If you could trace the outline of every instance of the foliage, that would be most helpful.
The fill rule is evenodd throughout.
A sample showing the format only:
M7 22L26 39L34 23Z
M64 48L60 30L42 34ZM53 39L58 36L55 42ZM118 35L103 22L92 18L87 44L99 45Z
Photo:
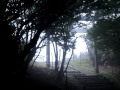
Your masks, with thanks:
M105 19L97 21L97 24L94 24L93 28L92 29L88 31L89 39L90 37L91 41L95 41L97 48L101 50L110 50L110 49L114 51L117 50L119 50L120 48L119 49L120 41L119 43L120 39L120 36L119 38L120 32L119 28L120 26L118 22L120 21L118 20L119 18L116 19L114 21L110 20L105 20Z
M9 72L4 72L7 76L8 74L12 75L15 72L21 74L19 73L23 73L22 70L24 67L26 58L30 53L33 49L37 43L37 42L42 31L45 30L50 31L49 34L53 33L54 35L54 30L67 28L73 24L76 25L78 21L82 19L85 20L92 20L96 13L96 17L93 19L96 20L107 15L111 18L111 14L114 17L113 12L119 13L118 12L119 4L119 0L100 0L102 1L96 0L28 0L30 1L24 0L1 0L0 3L0 26L1 31L0 36L1 48L4 48L4 50L1 50L1 56L4 66L6 63L7 69L3 69L3 71L7 71ZM63 37L58 39L65 41L65 39L66 39L70 40L71 39L65 36L69 36L69 33L66 34L62 33ZM30 40L28 40L28 36L29 32L32 32ZM63 43L58 43L63 47L64 46L65 42ZM8 57L8 53L10 55L9 60L5 56L7 55ZM65 47L66 51L70 48ZM112 46L112 45L109 47L116 47L116 45ZM67 43L65 43L70 46L72 45ZM117 17L119 16L117 13ZM117 42L117 41L118 40L114 41ZM74 27L69 27L72 28ZM58 29L53 29L56 28Z
M58 61L59 59L60 53L58 49L58 45L62 50L63 52L67 52L69 50L74 49L74 45L73 44L75 36L75 32L72 32L72 29L71 29L66 26L61 25L61 26L55 28L55 30L53 29L51 29L55 31L51 33L53 34L50 35L50 41L52 42L54 50L55 58L55 70L58 71L59 65ZM61 55L63 56L65 55ZM66 57L62 57L64 58Z
M96 58L100 61L99 62L101 65L107 67L105 66L114 67L114 66L119 67L120 65L120 46L119 48L120 44L120 31L119 27L120 29L119 21L120 23L119 7L120 2L117 0L115 0L115 2L112 0L108 0L110 1L106 1L106 7L107 5L106 9L96 10L94 15L95 19L95 21L93 23L93 27L88 30L87 38L89 42L89 46L91 46L91 48L96 47L97 47L98 51L98 58ZM120 72L118 69L118 73Z
M57 2L46 1L40 0L31 0L28 2L25 0L2 0L0 4L1 8L0 13L0 26L2 26L1 29L1 34L0 36L2 44L1 47L4 48L4 51L1 51L3 56L7 54L2 52L7 51L10 53L10 60L8 61L7 58L2 57L4 58L3 64L4 63L8 62L7 67L13 67L8 69L11 69L9 70L12 75L12 73L17 71L21 73L22 73L21 70L24 66L24 61L25 63L26 58L36 44L38 39L41 32L55 21L70 4L73 1L71 0L70 2L64 1L58 1L60 2L58 4L54 4ZM27 40L29 31L30 33L31 31L31 37L29 41ZM53 7L57 7L59 8L54 8L55 10L51 10L53 9ZM8 44L9 46L9 47L7 46ZM10 27L11 29L8 28ZM8 43L11 42L10 44ZM10 52L12 51L13 53ZM7 35L6 33L7 31ZM59 4L59 7L58 5Z

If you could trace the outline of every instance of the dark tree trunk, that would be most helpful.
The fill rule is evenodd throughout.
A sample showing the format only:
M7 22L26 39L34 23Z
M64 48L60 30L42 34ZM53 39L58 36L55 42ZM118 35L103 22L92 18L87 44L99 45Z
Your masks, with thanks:
M29 62L30 58L28 61L25 61L28 54L30 53L31 49L33 49L33 48L36 44L39 38L39 36L41 32L42 31L38 31L35 35L34 37L29 44L26 45L24 51L23 51L19 54L17 58L18 62L17 69L16 71L18 76L20 76L24 75L26 70L24 70L26 66L27 68L27 64L28 65L30 61ZM23 67L24 67L24 68L23 69Z
M23 69L23 73L26 73L28 68L29 64L35 55L36 51L37 48L35 46L31 51L30 53L27 57L24 63Z
M66 50L63 50L63 59L61 65L60 71L59 71L57 80L60 81L62 81L62 79L64 75L64 66L66 54Z
M58 51L57 42L55 43L56 47L55 60L55 71L58 72Z

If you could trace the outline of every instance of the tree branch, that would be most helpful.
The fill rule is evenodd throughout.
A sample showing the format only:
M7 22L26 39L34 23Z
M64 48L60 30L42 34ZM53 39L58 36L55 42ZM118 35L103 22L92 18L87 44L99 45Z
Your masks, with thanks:
M72 52L67 65L64 71L65 72L66 72L71 59L73 55L74 49L72 47ZM73 43L73 47L77 39L77 36Z

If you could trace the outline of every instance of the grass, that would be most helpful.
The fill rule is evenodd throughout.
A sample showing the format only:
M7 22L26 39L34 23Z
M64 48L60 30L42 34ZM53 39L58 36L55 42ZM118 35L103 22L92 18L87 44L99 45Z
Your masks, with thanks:
M40 67L38 66L45 67L46 67L46 62L35 62L34 65Z
M88 57L85 58L81 60L80 59L74 60L71 61L70 64L71 65L77 69L81 71L81 73L89 75L95 75L96 74L95 71L94 66L93 68L92 63ZM116 87L120 90L120 77L117 76L110 71L112 70L107 70L102 67L104 66L99 66L99 74L103 76L104 77L108 78L110 81L114 83Z
M71 60L70 63L70 65L74 67L82 73L84 74L91 75L95 75L96 74L95 71L94 66L93 68L92 63L89 58L90 57L86 57L84 58L75 60ZM116 84L114 85L120 89L120 77L118 80L118 77L117 79L115 75L110 72L110 70L106 70L102 67L101 66L99 67L100 75L101 75L109 79ZM35 62L33 67L38 67L36 68L42 67L46 67L46 62ZM77 82L73 76L74 75L68 75L68 81L71 82L73 83L71 84L76 84Z
M80 71L81 71L81 73L89 75L95 75L95 70L92 65L92 63L88 57L82 59L81 60L79 59L75 60L71 60L70 63L70 65L74 67Z
M100 75L102 75L102 76L107 78L112 82L114 83L116 87L120 89L120 77L119 79L117 78L116 77L116 76L110 73L101 73L100 71Z
M33 68L34 67L38 68L42 67L46 67L46 62L34 62ZM31 68L32 63L30 66Z
M110 69L108 70L109 69L106 70L102 68L104 67L100 66L100 70L98 71L100 71L100 75L102 75L102 76L107 78L113 82L114 82L115 86L120 89L120 77L116 76L116 74L112 73Z

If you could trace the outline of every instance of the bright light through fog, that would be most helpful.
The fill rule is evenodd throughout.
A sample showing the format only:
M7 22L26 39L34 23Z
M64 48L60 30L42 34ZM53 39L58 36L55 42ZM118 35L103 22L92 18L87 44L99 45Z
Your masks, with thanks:
M80 52L87 52L87 47L85 42L84 39L79 37L76 42L76 50L75 48L74 53L78 54ZM82 35L86 33L77 33L76 36Z
M81 35L87 34L85 33L78 33L77 32L76 37L78 37L80 38L77 38L74 51L74 54L78 56L81 54L79 53L83 53L88 52L86 44L83 38L79 37ZM68 52L67 54L67 58L69 58L71 54L71 52Z
M79 56L81 54L79 53L83 53L87 52L87 47L85 42L83 38L82 38L78 36L85 34L87 33L78 33L77 32L76 37L78 37L80 38L77 38L75 47L74 52L75 55ZM46 47L44 47L41 52L40 55L40 57L36 60L38 61L42 61L40 62L46 61ZM54 61L55 60L54 55L54 50L52 44L50 44L50 61ZM72 51L68 51L66 57L66 58L70 58L71 52ZM62 60L62 51L61 49L60 57ZM60 48L60 47L59 46L59 48ZM59 51L59 50L58 49L58 51Z

